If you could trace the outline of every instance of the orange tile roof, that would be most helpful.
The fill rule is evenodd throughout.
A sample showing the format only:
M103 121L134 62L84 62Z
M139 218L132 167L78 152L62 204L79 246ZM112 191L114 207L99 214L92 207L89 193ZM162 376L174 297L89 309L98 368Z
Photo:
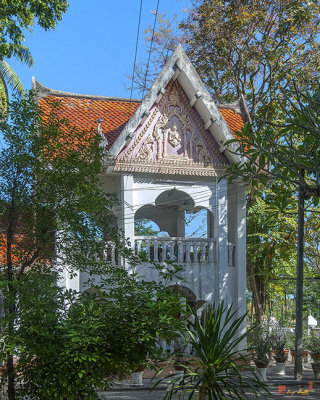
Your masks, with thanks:
M51 110L51 105L49 100L58 101L59 103L57 110L59 117L66 119L80 130L97 130L97 120L104 118L100 128L106 136L108 141L107 150L111 147L128 121L141 103L138 101L130 101L129 99L95 98L67 95L61 96L51 95L44 97L39 100L39 105L45 114L49 114ZM242 116L231 108L222 108L218 107L224 119L233 133L240 130L244 125L244 120Z
M241 129L244 125L244 121L242 115L241 115L230 108L219 108L219 110L221 114L227 123L232 133L234 133L241 130Z
M13 263L17 263L22 259L21 255L23 255L23 251L21 247L23 239L23 235L17 234L19 235L15 235L14 240L12 244L11 250L12 252L11 258ZM7 260L7 240L5 235L1 233L0 236L0 264L6 264Z
M46 114L50 114L51 108L51 102L47 99L59 102L57 109L58 116L69 121L74 126L81 130L87 130L94 129L96 132L98 123L96 121L103 117L103 121L100 128L107 138L108 142L107 148L110 148L124 127L139 105L139 101L130 101L126 99L100 99L66 96L58 96L50 95L39 100L40 107Z

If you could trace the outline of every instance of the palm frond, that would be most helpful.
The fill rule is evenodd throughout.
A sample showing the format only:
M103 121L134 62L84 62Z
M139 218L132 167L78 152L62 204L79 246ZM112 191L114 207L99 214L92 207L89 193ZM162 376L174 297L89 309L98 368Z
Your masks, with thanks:
M2 73L1 68L0 69L0 118L2 119L7 114L9 107L9 95L6 83L5 78Z
M14 48L12 55L13 56L19 59L21 62L29 67L32 67L34 62L33 59L32 55L28 48L24 46L20 45Z
M191 363L185 366L185 372L183 377L177 378L170 383L171 387L167 392L165 398L170 400L180 391L188 395L188 399L200 399L213 400L228 399L247 400L251 398L258 399L264 398L264 390L268 399L269 395L266 384L260 381L250 363L250 359L239 351L239 345L246 337L246 333L241 333L241 328L247 315L238 318L237 311L229 307L225 307L223 303L217 306L213 305L208 307L203 324L195 311L192 312L194 319L191 328L187 330L186 339L191 345L195 353L194 363L196 367L191 367ZM249 375L243 374L242 363Z
M3 79L6 84L7 85L12 89L13 93L19 96L23 96L25 93L24 88L18 76L14 70L8 63L7 61L1 59L0 64L0 71Z

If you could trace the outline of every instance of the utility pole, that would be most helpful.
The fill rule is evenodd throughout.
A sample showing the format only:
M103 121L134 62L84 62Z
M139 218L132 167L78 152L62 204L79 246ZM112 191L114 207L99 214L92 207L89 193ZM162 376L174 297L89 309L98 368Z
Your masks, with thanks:
M301 380L303 372L302 356L303 350L303 280L304 248L304 203L305 199L304 186L304 170L301 170L300 175L300 179L298 199L298 234L297 257L297 270L296 293L296 315L295 338L295 359L294 376L295 380Z

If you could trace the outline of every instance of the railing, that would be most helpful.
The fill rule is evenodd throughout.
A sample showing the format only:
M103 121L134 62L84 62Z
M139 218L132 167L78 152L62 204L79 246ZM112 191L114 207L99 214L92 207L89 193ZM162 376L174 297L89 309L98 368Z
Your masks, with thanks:
M191 238L173 237L169 238L165 237L144 237L140 236L135 238L135 249L136 253L145 252L147 259L157 262L167 261L170 260L179 263L216 263L216 244L215 239Z
M187 238L177 237L173 238L161 237L145 237L139 236L135 238L135 250L136 254L142 251L146 253L146 258L155 262L160 262L170 260L179 263L216 263L216 243L215 239L191 238ZM114 243L110 241L106 246L104 256L105 260L117 265L121 264L121 258ZM235 267L235 244L231 243L228 243L228 267Z
M105 250L104 253L104 260L110 262L111 264L120 265L121 263L121 257L116 246L114 242L110 241L109 240L106 244Z

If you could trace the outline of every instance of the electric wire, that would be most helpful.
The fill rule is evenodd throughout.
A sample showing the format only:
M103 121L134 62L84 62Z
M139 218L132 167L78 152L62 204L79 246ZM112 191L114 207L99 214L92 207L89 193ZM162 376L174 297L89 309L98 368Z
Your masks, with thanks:
M133 67L132 77L130 93L130 103L132 99L133 87L134 77L135 75L136 63L138 47L140 31L141 20L142 10L143 0L140 0L140 6L138 22L137 33L136 38L135 51Z
M144 97L145 89L146 91L146 86L147 78L149 70L150 60L153 47L154 37L155 30L157 19L159 7L159 4L160 0L157 0L157 4L156 8L154 21L151 39L150 44L149 52L148 56L147 65L144 77L144 82L143 87L142 98Z

